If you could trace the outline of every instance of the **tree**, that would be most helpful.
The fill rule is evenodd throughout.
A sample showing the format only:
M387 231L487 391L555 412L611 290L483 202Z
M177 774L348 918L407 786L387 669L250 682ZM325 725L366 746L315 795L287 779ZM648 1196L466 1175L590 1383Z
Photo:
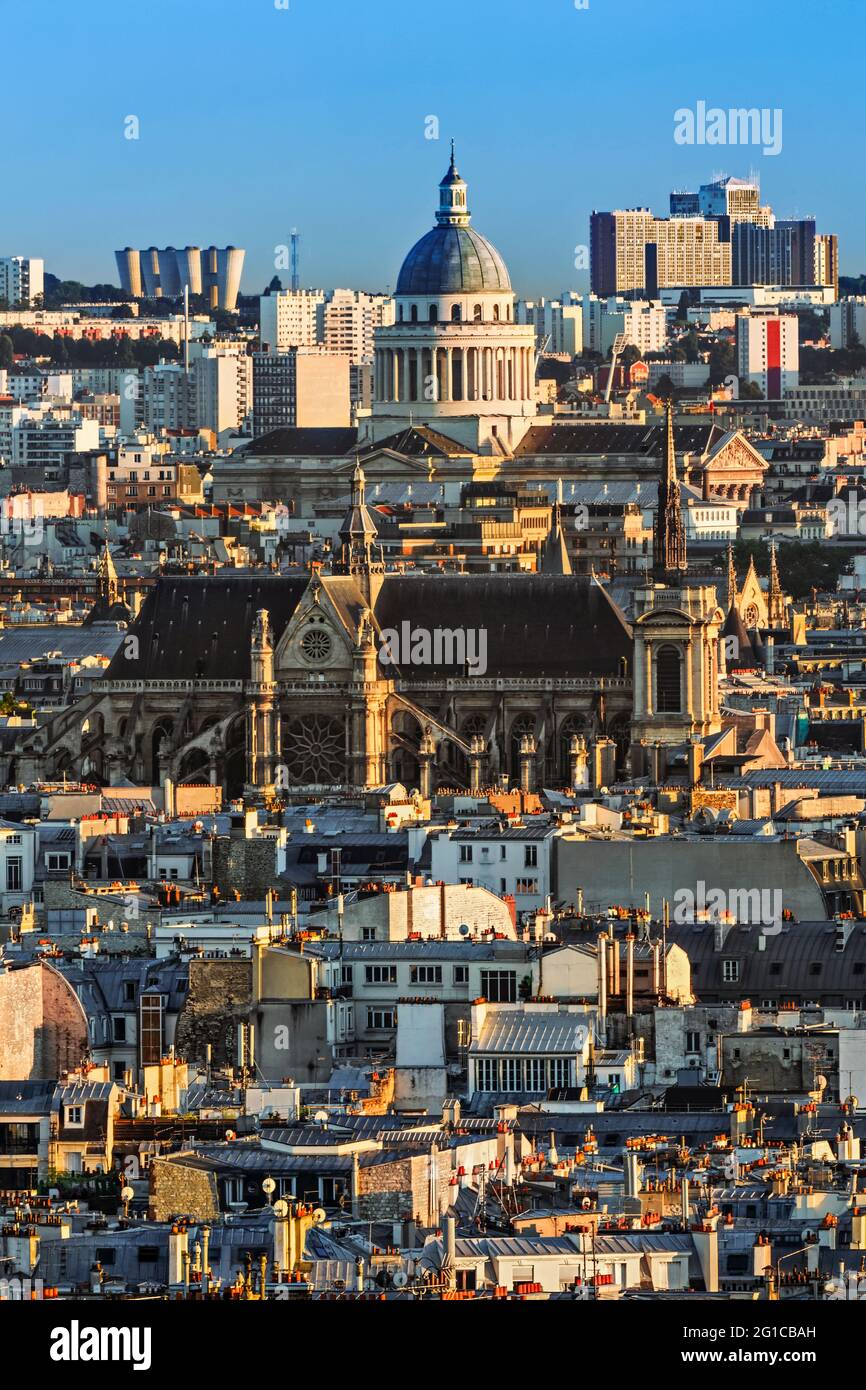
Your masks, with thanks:
M281 291L283 289L282 282L279 276L274 275L268 285L265 292L267 294L277 291Z
M672 398L675 390L673 381L668 374L663 374L656 382L651 392L656 396L665 399Z
M14 359L14 348L12 339L5 333L0 338L0 369L7 369L12 366Z
M681 293L678 303L675 322L684 324L688 324L688 312L691 302L690 296L688 290L684 289Z

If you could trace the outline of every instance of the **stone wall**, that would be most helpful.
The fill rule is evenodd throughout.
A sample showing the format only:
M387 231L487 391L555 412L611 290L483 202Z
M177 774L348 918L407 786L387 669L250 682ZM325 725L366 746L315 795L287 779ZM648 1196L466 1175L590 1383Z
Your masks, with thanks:
M217 1183L214 1174L185 1165L182 1161L154 1159L149 1167L149 1219L157 1221L167 1221L176 1215L187 1215L198 1221L216 1220L220 1215Z
M193 1063L204 1063L207 1043L212 1047L213 1066L235 1065L236 1056L237 1023L247 1020L252 998L252 961L246 958L206 959L192 958L189 963L189 987L187 997L178 1016L175 1035L175 1047L178 1054Z
M213 843L213 882L224 899L231 900L236 892L245 900L262 901L269 889L276 889L280 886L277 879L275 841L268 838L248 838L232 835L217 837Z
M8 970L0 975L0 1080L22 1080L57 1079L62 1071L79 1065L89 1049L87 1021L74 989L59 973L44 963L34 963L25 968Z

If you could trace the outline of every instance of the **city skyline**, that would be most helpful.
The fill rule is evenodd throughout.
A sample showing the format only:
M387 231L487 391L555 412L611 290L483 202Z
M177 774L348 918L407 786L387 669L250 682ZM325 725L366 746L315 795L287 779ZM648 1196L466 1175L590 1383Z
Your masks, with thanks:
M126 245L232 244L246 249L243 293L257 294L276 272L276 250L299 228L302 284L393 289L403 249L432 224L434 190L447 164L450 138L456 139L459 165L470 183L473 222L503 251L518 295L588 288L588 273L574 268L576 246L588 244L591 210L646 205L664 216L670 189L695 188L718 173L760 177L763 197L781 218L815 214L821 227L838 233L842 274L859 274L866 266L866 239L846 193L847 149L856 148L866 121L843 83L821 94L822 121L815 120L815 92L804 90L803 65L810 57L805 2L787 6L785 30L740 0L727 7L729 30L742 36L729 77L717 63L691 73L687 56L721 41L717 17L690 11L677 16L675 44L668 25L632 0L593 0L579 11L570 0L548 0L541 13L513 0L464 8L444 0L428 33L392 0L362 11L346 0L241 8L227 0L178 9L159 0L147 12L152 34L171 33L171 44L152 57L163 75L157 83L149 63L103 65L92 35L103 24L114 55L140 41L137 16L92 0L89 26L57 4L27 14L26 25L42 56L38 106L27 115L30 159L52 168L52 180L27 179L26 196L12 198L4 234L10 253L41 256L49 273L90 283L117 280L113 250ZM681 144L675 137L677 111L717 108L783 113L778 152L765 154L763 145ZM0 109L13 129L27 98L24 70L8 74ZM185 47L197 58L171 81L172 64ZM230 63L239 55L247 75L233 80ZM231 32L243 19L244 48L238 49ZM58 131L68 131L73 154L59 144ZM856 8L842 0L840 22Z

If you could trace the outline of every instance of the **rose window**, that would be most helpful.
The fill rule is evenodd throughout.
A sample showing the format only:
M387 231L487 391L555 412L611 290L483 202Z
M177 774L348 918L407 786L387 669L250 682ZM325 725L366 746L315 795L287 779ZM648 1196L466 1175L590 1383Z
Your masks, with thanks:
M310 628L302 637L300 645L304 656L309 662L319 664L326 661L331 651L332 644L330 635L327 631L320 628Z
M343 725L339 720L318 714L292 720L284 730L282 740L284 761L288 772L290 784L335 784L345 782L345 750Z

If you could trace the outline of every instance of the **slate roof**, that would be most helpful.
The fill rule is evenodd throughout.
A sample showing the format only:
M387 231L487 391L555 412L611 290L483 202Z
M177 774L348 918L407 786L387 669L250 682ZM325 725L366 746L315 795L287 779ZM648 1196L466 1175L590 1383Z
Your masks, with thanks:
M258 609L268 609L274 643L279 639L310 579L306 573L294 576L254 575L191 577L163 576L149 594L131 631L139 638L138 658L128 658L122 649L114 656L105 677L111 680L164 680L187 679L246 680L250 674L250 634Z
M592 422L532 426L515 449L515 457L550 454L573 455L618 455L637 454L652 459L661 459L664 436L664 422L640 424L616 424ZM685 452L702 457L722 442L726 432L714 424L674 425L674 441L677 454L681 456Z
M524 1055L540 1053L576 1053L581 1050L587 1033L587 1015L580 1013L538 1013L515 1011L489 1012L483 1024L480 1038L471 1044L470 1052L514 1053Z
M601 585L584 577L509 573L490 575L387 575L376 601L375 616L380 629L400 629L400 623L407 618L415 628L465 630L466 626L486 632L487 654L486 677L567 676L619 675L621 658L631 663L633 638L625 618ZM394 668L400 679L422 683L432 677L462 674L461 666L407 665Z
M276 429L254 439L236 452L240 455L289 455L335 457L349 454L357 445L357 430L353 428L333 428L293 427Z

